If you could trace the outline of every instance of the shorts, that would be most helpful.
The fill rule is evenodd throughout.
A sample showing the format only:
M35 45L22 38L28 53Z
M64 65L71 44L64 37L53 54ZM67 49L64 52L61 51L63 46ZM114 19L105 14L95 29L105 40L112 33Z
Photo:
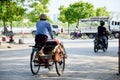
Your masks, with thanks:
M48 39L49 38L45 35L39 34L40 35L36 35L35 38L35 45L37 45L44 46L46 42Z

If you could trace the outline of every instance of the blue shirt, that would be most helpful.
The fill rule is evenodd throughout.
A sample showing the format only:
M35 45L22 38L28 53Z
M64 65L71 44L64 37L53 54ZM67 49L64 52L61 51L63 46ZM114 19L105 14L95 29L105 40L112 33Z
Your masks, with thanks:
M36 23L36 35L42 34L43 35L49 36L49 34L52 39L53 39L53 34L52 29L50 23L48 23L48 22L44 20L40 20L40 21Z

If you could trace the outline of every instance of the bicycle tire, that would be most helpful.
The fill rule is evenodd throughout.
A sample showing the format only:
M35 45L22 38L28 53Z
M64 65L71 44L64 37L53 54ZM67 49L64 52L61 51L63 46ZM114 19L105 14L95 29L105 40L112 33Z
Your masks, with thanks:
M60 76L63 74L65 66L65 59L63 57L63 60L60 64L60 62L55 62L56 71L59 77ZM61 69L57 67L60 66L62 67L61 68ZM61 65L62 62L63 65L61 66Z
M37 74L38 74L40 67L40 65L37 65L36 67L35 62L34 60L37 53L37 51L33 50L31 54L30 61L30 67L32 74L36 75Z
M56 61L55 64L56 71L59 77L60 76L63 74L65 67L65 58L63 53L62 52L60 53L59 54L61 58L60 61ZM63 49L65 53L66 53L65 50L66 49ZM63 48L64 48L64 47L63 46Z

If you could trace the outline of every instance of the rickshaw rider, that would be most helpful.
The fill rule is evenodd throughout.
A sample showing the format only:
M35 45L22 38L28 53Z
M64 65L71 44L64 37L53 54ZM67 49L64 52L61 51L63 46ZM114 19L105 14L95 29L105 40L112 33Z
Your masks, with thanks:
M47 18L46 14L41 14L39 18L40 18L40 22L39 20L36 24L36 30L35 41L35 45L39 45L40 43L41 47L42 45L43 47L48 39L48 36L52 37L50 38L53 39L53 34L52 29L50 23L46 21L47 19Z
M47 19L47 18L46 14L41 14L39 18L40 18L40 22L39 20L36 24L36 29L35 42L35 46L42 46L43 47L47 41L49 36L50 36L52 40L53 38L53 34L52 29L50 23L46 21ZM62 51L63 51L62 48L58 48L58 50L57 48L55 54L57 54ZM38 55L44 55L44 54L42 50L40 50ZM58 39L54 39L55 41ZM57 58L54 59L59 60Z

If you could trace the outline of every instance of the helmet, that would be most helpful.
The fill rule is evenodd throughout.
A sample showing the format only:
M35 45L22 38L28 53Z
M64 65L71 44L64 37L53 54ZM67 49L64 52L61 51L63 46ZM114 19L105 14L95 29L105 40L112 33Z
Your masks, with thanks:
M100 22L100 25L105 25L105 23L102 19Z
M46 14L41 14L39 18L42 20L46 20L47 18Z

